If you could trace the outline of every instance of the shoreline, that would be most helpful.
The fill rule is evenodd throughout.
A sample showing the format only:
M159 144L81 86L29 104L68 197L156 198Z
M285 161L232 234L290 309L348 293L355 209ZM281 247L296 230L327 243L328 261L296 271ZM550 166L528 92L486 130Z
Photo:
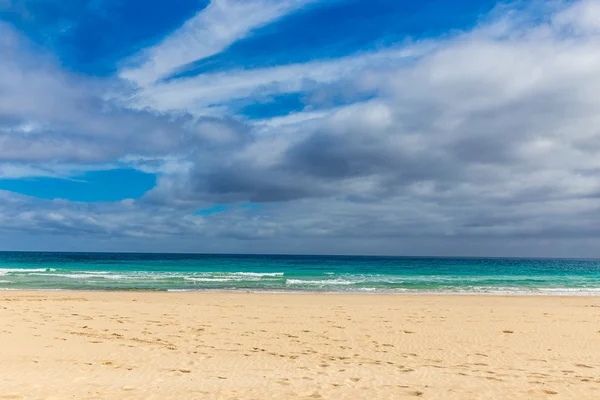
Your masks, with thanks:
M585 290L580 291L576 288L562 288L555 291L548 290L540 293L535 291L477 292L413 291L322 291L296 290L280 290L234 289L158 289L154 290L140 289L125 290L121 289L78 289L60 288L56 289L44 288L0 288L0 293L12 292L23 293L31 292L36 293L61 293L115 293L169 294L220 294L279 295L308 295L341 296L427 296L476 297L480 296L484 297L531 298L542 297L586 298L600 298L600 287L591 291Z

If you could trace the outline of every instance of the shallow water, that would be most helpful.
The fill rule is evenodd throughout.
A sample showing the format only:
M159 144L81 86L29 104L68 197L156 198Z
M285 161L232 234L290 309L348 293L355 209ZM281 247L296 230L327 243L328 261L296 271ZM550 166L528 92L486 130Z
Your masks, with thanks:
M132 290L225 290L390 293L491 293L514 294L600 294L600 260L444 258L327 256L235 255L157 254L0 252L0 289Z

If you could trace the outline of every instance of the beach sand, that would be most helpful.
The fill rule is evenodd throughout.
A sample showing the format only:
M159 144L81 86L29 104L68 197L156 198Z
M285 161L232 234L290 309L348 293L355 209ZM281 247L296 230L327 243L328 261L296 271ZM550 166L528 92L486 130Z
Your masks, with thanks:
M600 297L518 297L426 295L327 295L305 294L51 292L9 292L0 292L0 399L396 399L600 399Z

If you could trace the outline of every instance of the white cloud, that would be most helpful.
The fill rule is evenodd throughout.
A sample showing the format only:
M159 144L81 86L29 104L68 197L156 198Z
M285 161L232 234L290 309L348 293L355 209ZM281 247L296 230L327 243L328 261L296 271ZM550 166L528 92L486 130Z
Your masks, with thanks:
M125 105L138 109L148 109L163 112L187 112L197 115L212 114L215 106L227 106L229 102L239 99L290 93L312 89L319 85L342 81L346 79L352 80L366 71L388 68L404 62L409 62L433 50L433 45L428 42L402 48L359 54L329 61L317 61L250 70L236 70L206 74L159 83L139 90L130 97L123 99Z
M74 164L62 163L50 165L32 165L24 163L20 163L0 162L0 179L16 179L38 177L47 177L67 179L74 177L80 176L88 171L109 170L119 167L115 164Z
M596 34L600 33L600 4L595 0L582 0L556 14L552 21L554 26L577 34Z
M327 109L329 110L311 111L306 111L293 113L283 116L264 119L254 121L255 126L259 129L262 129L266 131L272 131L279 128L293 126L308 122L309 121L320 119L332 114L336 109Z
M50 55L42 53L7 24L0 22L0 82L0 162L2 166L2 176L8 177L27 176L38 173L42 176L60 175L67 171L74 172L88 170L90 165L95 165L99 170L108 164L115 164L131 155L152 159L179 158L203 141L208 141L206 123L187 116L174 117L122 108L113 102L109 94L123 90L119 83L111 79L102 80L88 78L61 70L57 61ZM229 121L212 121L210 131L227 129Z
M155 46L145 49L130 62L139 66L125 68L119 73L122 78L132 81L141 86L145 86L154 82L191 62L206 58L221 52L234 42L247 36L255 29L274 21L289 13L299 9L317 0L212 0L208 6L199 12L181 27Z

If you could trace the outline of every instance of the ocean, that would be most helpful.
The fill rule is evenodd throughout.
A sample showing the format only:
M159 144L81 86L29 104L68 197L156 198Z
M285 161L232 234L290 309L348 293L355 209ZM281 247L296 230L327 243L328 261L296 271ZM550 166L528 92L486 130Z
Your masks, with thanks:
M221 255L173 254L93 253L9 252L0 252L0 290L105 290L188 291L228 290L282 292L398 293L450 293L572 295L600 295L600 260L530 259L394 257L275 255Z

